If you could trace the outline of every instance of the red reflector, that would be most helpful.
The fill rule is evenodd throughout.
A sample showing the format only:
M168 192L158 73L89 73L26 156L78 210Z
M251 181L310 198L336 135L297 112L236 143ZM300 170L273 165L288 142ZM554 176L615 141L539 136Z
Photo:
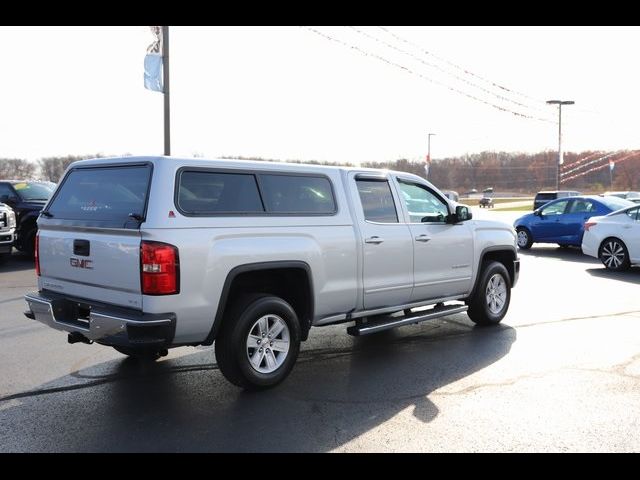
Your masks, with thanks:
M141 244L140 268L141 274L141 289L143 294L152 295L162 295L175 294L179 292L179 265L178 250L175 246L158 242L143 241Z
M37 232L35 239L34 254L36 275L39 276L41 275L40 271L39 256L39 232Z
M596 223L598 222L586 222L584 226L585 231L589 231L590 228L598 224Z

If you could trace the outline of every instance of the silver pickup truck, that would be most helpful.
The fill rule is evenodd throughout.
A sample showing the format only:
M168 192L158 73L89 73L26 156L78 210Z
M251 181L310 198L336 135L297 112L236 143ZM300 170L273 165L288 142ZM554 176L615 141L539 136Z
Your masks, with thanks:
M514 228L502 222L473 220L469 208L449 201L437 188L418 176L402 172L278 163L157 157L130 157L78 161L70 166L38 220L36 259L39 291L24 296L29 308L25 316L69 333L67 341L106 344L127 355L154 358L167 354L168 347L214 345L218 366L227 379L240 387L257 389L276 385L289 374L311 327L350 322L348 334L361 335L466 311L473 322L480 325L496 325L506 314L519 271Z

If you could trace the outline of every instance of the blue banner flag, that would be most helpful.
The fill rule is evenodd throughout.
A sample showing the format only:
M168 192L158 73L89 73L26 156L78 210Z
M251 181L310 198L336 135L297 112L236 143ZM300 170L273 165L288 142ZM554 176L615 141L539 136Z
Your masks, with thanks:
M153 91L163 92L163 73L162 69L163 65L162 48L162 44L163 40L162 35L162 28L159 26L150 26L153 35L157 38L147 49L147 54L144 60L144 87Z

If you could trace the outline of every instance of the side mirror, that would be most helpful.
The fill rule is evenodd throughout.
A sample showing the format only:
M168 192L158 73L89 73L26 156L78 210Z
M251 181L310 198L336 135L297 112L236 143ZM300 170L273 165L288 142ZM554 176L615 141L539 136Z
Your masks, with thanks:
M472 219L472 213L468 206L462 205L457 205L456 209L454 214L450 215L450 219L449 223L456 223L466 221Z
M534 210L533 213L534 215L542 217L540 216L542 216L541 211L542 210L536 209L538 210Z

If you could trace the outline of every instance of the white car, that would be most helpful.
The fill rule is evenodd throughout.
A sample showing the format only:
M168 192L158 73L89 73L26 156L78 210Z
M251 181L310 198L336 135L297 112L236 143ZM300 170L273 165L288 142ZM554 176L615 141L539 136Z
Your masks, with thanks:
M633 206L602 216L591 217L585 224L585 230L582 242L582 249L583 253L600 259L607 269L615 271L627 270L633 264L640 264L640 206Z

